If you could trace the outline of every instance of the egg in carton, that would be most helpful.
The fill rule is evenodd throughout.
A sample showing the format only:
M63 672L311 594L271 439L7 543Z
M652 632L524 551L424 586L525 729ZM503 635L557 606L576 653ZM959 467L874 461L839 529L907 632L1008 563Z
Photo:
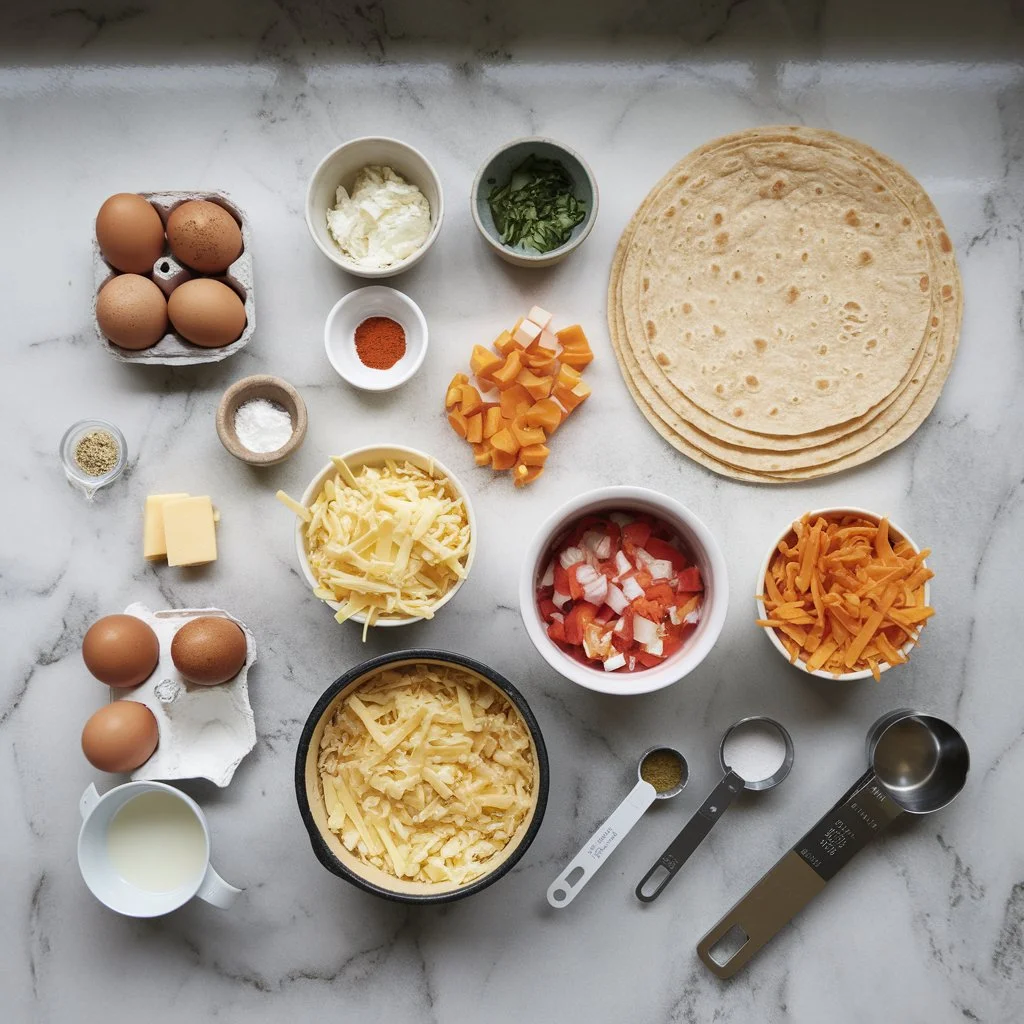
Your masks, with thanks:
M132 689L111 689L111 701L123 699L141 702L151 710L157 721L160 742L153 755L130 775L133 781L164 781L182 779L205 778L222 788L228 785L241 761L255 747L256 737L254 717L248 694L247 673L257 657L254 637L245 624L219 608L152 611L143 604L133 603L124 612L141 619L153 629L159 639L160 655L157 667L145 681ZM213 686L194 685L184 679L171 659L171 643L178 630L188 622L204 616L224 617L242 628L246 641L246 659L240 671L229 681Z
M236 353L247 345L255 330L255 310L251 247L251 228L246 214L223 192L170 191L137 193L157 210L165 230L170 213L183 203L193 200L205 200L216 204L228 211L239 224L243 241L242 252L223 274L207 275L194 272L175 258L165 240L164 252L155 262L149 275L167 299L180 284L197 277L210 277L231 287L242 299L247 323L238 339L220 348L207 348L188 342L172 329L152 347L140 350L125 349L111 343L101 331L96 315L96 299L104 285L120 272L104 259L94 233L93 244L93 260L95 291L91 310L96 332L102 344L113 357L124 363L177 366L218 362Z

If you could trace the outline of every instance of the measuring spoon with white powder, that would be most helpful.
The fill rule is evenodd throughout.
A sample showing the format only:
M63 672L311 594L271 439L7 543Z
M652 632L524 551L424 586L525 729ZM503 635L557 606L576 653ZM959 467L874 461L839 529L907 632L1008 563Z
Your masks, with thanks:
M739 793L744 790L757 792L773 788L788 776L794 760L793 744L788 732L778 721L762 716L753 716L739 720L727 730L720 744L719 755L724 777L636 887L636 895L642 902L651 902L659 895L708 834L714 825Z

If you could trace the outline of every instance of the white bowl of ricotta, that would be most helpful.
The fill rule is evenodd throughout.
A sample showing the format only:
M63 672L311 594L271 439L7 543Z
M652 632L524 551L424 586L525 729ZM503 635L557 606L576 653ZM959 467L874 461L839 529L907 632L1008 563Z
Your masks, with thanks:
M443 220L443 195L439 177L430 162L416 148L388 137L360 137L339 145L322 159L312 176L307 190L305 216L310 235L320 251L341 268L362 278L387 278L407 270L421 260L436 238Z

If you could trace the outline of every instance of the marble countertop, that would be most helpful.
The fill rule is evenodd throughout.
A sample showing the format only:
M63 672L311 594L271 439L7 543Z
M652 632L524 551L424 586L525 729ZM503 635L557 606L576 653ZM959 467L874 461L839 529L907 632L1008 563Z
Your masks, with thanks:
M0 809L4 826L0 987L5 1022L239 1020L542 1021L684 1022L1016 1021L1024 998L1024 733L1018 588L1024 547L1024 294L1024 10L1020 2L777 0L568 4L432 2L91 3L82 5L0 4L0 272L4 334L0 397L5 473L0 560ZM655 436L629 399L610 351L602 312L611 251L630 213L667 166L712 135L780 120L815 124L860 137L905 164L935 198L959 253L967 297L960 352L938 407L911 440L889 455L841 477L779 489L736 485L687 462ZM516 681L539 716L553 764L547 821L515 872L468 902L414 911L369 897L323 871L312 855L295 805L291 772L297 734L317 695L348 666L397 644L443 647L485 660ZM81 666L79 642L90 621L135 601L158 607L219 605L249 623L261 649L250 679L259 740L228 789L185 785L209 812L217 868L248 891L228 914L197 903L156 922L121 919L94 902L76 870L77 798L96 774L78 752L80 725L105 697ZM589 694L556 677L529 646L516 607L517 553L552 507L585 489L611 482L656 486L678 497L711 525L726 553L734 591L726 627L712 656L681 685L634 701ZM361 641L308 594L295 568L290 515L272 499L278 486L297 494L330 453L382 440L417 445L448 463L471 484L482 541L470 582L434 622ZM124 367L102 352L89 326L91 225L100 201L117 190L225 189L252 220L259 328L247 350L222 364L186 370ZM934 551L936 618L910 665L875 683L833 686L790 671L751 624L756 566L781 525L810 506L852 503L886 511ZM335 378L321 347L328 308L355 284L314 249L302 218L305 181L321 156L344 138L370 133L395 135L420 147L438 167L448 215L435 249L397 283L423 306L432 342L419 377L395 394L358 395ZM950 717L970 741L974 766L964 794L943 813L898 828L863 854L734 981L721 984L695 958L695 942L862 771L864 731L884 710L907 705ZM548 474L525 494L475 469L437 409L445 383L470 350L535 302L582 322L595 339L594 400L559 434ZM472 227L467 193L479 162L503 140L537 132L565 140L588 158L602 187L599 222L580 253L551 272L515 271L491 257ZM740 800L659 903L642 907L631 893L637 877L713 785L719 735L737 717L762 712L783 720L796 740L796 768L780 790ZM572 908L556 915L543 901L546 884L629 786L637 753L657 740L682 747L690 762L691 785L680 799L651 813ZM229 382L253 372L281 373L303 392L311 426L303 449L283 466L257 472L229 458L214 433L214 407ZM178 572L140 558L143 496L173 489L211 494L222 512L220 560L208 569ZM84 416L110 417L125 431L132 456L126 477L90 505L65 486L55 452L65 426Z

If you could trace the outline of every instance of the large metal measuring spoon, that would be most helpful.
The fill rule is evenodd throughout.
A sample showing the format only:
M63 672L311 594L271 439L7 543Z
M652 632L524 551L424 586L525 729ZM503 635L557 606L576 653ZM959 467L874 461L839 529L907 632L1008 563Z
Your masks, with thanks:
M867 755L870 768L823 818L746 894L699 943L696 951L706 966L720 978L730 978L816 896L853 855L903 813L917 815L935 812L950 803L964 787L969 769L969 751L963 738L953 726L938 718L903 709L879 718L867 736Z
M552 907L563 908L571 902L656 799L662 800L677 796L687 784L688 768L684 756L672 747L657 746L642 753L637 766L637 783L624 800L590 838L579 852L549 887L547 891L547 900Z
M764 716L751 716L734 723L726 732L720 744L719 757L724 776L709 796L636 887L636 897L646 903L657 898L742 790L763 791L775 787L787 777L793 765L794 753L791 736L779 722Z

